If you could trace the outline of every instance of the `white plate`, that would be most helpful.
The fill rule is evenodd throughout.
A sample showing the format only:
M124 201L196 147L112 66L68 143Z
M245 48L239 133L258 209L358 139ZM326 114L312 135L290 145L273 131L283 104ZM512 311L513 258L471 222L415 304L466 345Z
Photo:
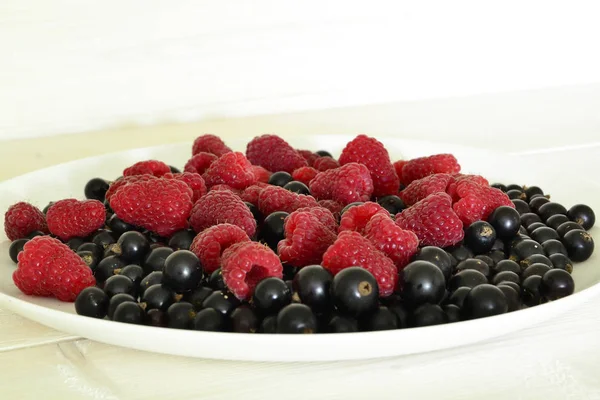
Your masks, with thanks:
M75 314L73 304L50 299L24 296L13 284L11 276L15 266L8 256L9 243L2 231L0 250L0 306L53 328L101 342L142 350L168 354L219 359L262 361L322 361L373 358L411 354L470 344L516 331L554 317L567 310L574 308L600 292L600 269L595 255L585 263L576 265L574 272L577 293L567 298L540 306L503 315L471 321L438 326L401 330L345 334L279 335L241 334L186 331L131 325L83 317ZM110 179L120 175L123 168L139 160L155 158L181 167L189 157L191 145L187 143L122 152L71 162L31 173L0 184L0 209L3 213L11 203L24 199L42 207L49 201L69 197L82 197L84 184L92 177L99 176ZM463 167L463 171L482 174L492 181L540 185L558 201L568 206L583 201L599 211L600 186L589 180L576 181L569 175L561 175L559 170L547 165L527 166L523 160L478 149L432 143L383 138L393 158L409 158L443 152L454 152ZM315 150L326 149L338 154L351 136L329 136L309 135L300 139L290 141L295 147ZM229 145L243 151L248 138L243 138Z

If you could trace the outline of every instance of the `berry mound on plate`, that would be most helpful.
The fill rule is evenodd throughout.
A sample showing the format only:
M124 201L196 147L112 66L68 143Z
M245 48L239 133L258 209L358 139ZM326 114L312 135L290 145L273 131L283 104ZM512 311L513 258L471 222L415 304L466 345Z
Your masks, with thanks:
M112 181L94 177L82 189L85 199L54 199L43 210L22 201L14 205L5 213L5 231L12 242L9 252L17 267L13 274L14 283L25 295L48 296L73 303L79 315L125 323L180 329L248 333L336 333L401 329L441 324L498 315L560 299L574 293L573 267L591 256L595 245L588 231L596 223L593 209L581 203L568 208L554 201L537 186L490 184L485 177L462 172L459 162L452 154L435 154L408 160L392 160L380 141L360 134L345 146L337 160L328 151L296 149L279 136L265 135L251 139L245 152L235 152L214 134L197 137L183 173L159 160L142 160L123 167L123 174Z

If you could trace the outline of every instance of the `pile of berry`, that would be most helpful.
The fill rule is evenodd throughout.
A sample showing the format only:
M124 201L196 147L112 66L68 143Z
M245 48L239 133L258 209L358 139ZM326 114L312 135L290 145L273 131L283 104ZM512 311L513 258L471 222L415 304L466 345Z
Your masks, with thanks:
M183 172L158 160L141 161L127 168L113 183L94 177L83 189L87 200L66 199L50 203L43 211L23 201L10 207L5 216L5 232L11 241L10 256L18 265L12 276L16 285L25 295L54 296L63 301L73 301L79 315L128 323L196 330L273 333L310 333L372 331L433 325L502 314L562 298L574 293L573 263L588 259L595 245L587 231L595 224L593 209L581 203L568 209L552 200L537 186L490 184L483 176L463 174L454 155L446 154L392 162L386 149L378 140L361 134L346 145L337 161L327 151L296 150L278 136L264 135L250 140L245 153L234 152L213 134L198 137Z

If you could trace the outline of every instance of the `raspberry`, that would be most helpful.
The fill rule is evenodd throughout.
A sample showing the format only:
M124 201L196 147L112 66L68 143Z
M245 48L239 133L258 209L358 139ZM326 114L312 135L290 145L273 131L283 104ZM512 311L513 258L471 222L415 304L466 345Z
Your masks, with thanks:
M400 269L407 265L413 255L417 252L419 244L419 239L413 232L401 229L390 217L381 213L373 216L367 224L364 231L364 236L380 251L389 257L395 263L396 267Z
M260 186L256 184L251 186L250 186L244 190L240 196L243 201L248 202L256 206L258 206L258 202L259 196L262 191L264 188L264 186Z
M261 166L272 172L284 171L290 173L296 169L307 165L306 160L283 139L274 135L262 135L251 140L247 146L246 155L252 164Z
M224 190L229 191L233 193L238 196L240 196L242 192L241 190L235 189L225 184L219 184L211 187L209 191L220 191Z
M344 207L344 206L337 202L332 200L319 200L318 203L321 206L328 209L333 215L336 221L340 219L340 215L341 211Z
M162 161L154 160L147 160L138 162L127 168L123 172L123 176L143 175L147 174L159 177L165 174L170 172L170 167Z
M212 226L224 223L228 223L236 225L244 230L249 237L254 236L256 229L256 222L250 210L239 197L230 191L224 190L218 190L216 191L211 191L201 198L193 207L190 218L190 223L196 232L201 232Z
M425 198L431 194L439 192L446 192L448 185L453 180L452 175L440 173L436 174L430 175L412 182L398 195L404 202L408 206L412 205L417 202Z
M283 267L279 258L269 247L255 242L244 242L233 245L224 251L221 259L223 280L228 289L240 300L250 299L258 282L268 277L276 277L281 279L283 276Z
M212 163L203 175L206 185L210 187L219 184L225 184L235 189L243 189L255 183L256 179L250 163L242 153L238 152L229 152L220 157L219 159Z
M453 206L454 210L463 223L467 227L477 220L485 220L498 206L508 206L514 208L514 205L507 195L500 190L489 186L484 186L469 180L462 180L456 186L456 195L460 198Z
M319 155L309 150L297 150L297 151L306 161L308 165L308 166L312 166L315 160L320 157Z
M339 231L356 231L362 234L365 227L372 217L377 214L382 214L389 218L390 213L377 203L371 202L366 202L366 203L349 208L341 217Z
M432 156L416 158L408 161L402 168L402 175L403 183L407 185L413 181L436 173L447 173L451 174L460 172L460 166L454 156L450 154L438 154Z
M321 172L310 182L310 190L312 194L319 199L323 199L334 200L343 205L360 201L368 201L373 193L373 182L371 176L367 167L361 164L354 163L350 163L341 167Z
M310 167L302 167L297 169L292 172L292 177L294 181L299 181L303 183L309 187L310 181L320 172L314 168Z
M84 288L93 286L96 282L91 270L76 253L72 251L69 247L58 240L47 236L40 236L32 239L25 244L23 250L18 256L18 267L13 273L13 280L16 286L25 294L49 297L53 296L62 301L72 302Z
M212 163L218 159L216 155L209 153L203 152L195 154L192 158L188 160L184 167L184 172L188 172L202 174L209 168Z
M243 229L235 225L226 223L213 226L206 229L197 235L194 239L189 250L196 254L200 260L205 272L211 273L221 266L221 257L223 252L231 246L237 243L250 241L249 237Z
M370 171L374 186L373 195L379 197L390 195L395 195L399 190L399 179L391 162L388 153L383 144L374 138L369 137L365 135L359 135L347 144L343 150L339 159L340 164L343 165L354 162L364 164Z
M312 166L319 171L326 171L326 170L339 168L340 166L339 162L332 158L327 156L322 156L324 157L319 157L314 161Z
M487 179L479 175L470 175L457 173L451 175L452 179L450 181L446 191L452 198L454 202L459 201L460 197L456 192L457 186L460 182L467 181L475 183L479 185L488 186L490 185Z
M396 287L398 276L397 268L391 260L377 249L372 243L357 232L346 231L340 233L332 246L330 246L324 254L321 265L330 271L334 276L343 269L354 266L359 266L369 271L376 278L379 288L380 297L385 297L391 295Z
M145 228L163 237L167 237L179 230L185 229L188 225L187 220L193 205L192 199L193 192L186 183L178 180L163 178L129 183L119 188L110 198L110 205L118 217L129 224Z
M9 240L13 241L25 237L33 231L41 231L48 234L48 230L45 217L41 210L29 203L23 202L19 202L9 207L5 214L4 223L5 232Z
M405 184L405 180L403 178L402 170L404 166L408 161L404 160L399 160L395 162L394 161L393 165L397 175L398 175L399 181L401 184Z
M297 267L301 267L313 264L319 264L325 251L331 245L336 241L336 234L331 229L321 222L320 218L311 212L318 210L314 209L301 209L293 212L286 218L284 226L285 239L281 240L278 244L277 249L282 262L285 262ZM333 217L330 215L334 225Z
M105 199L110 201L111 196L119 189L126 184L159 179L152 175L133 175L129 176L123 177L115 181L110 185L108 190L105 195Z
M79 201L75 199L65 199L54 203L48 210L46 216L48 227L50 232L64 241L74 237L86 237L98 229L104 226L106 218L106 210L103 204L97 200L91 200Z
M330 230L335 233L338 229L338 225L334 216L329 210L323 207L319 206L312 207L306 207L300 208L293 212L308 212L314 216L318 219L320 223Z
M396 215L396 224L403 229L412 231L418 236L421 245L428 245L442 247L452 246L462 240L464 236L463 225L461 221L452 208L452 200L448 194L444 193L434 193L423 199Z
M255 166L254 164L251 168L253 172L257 182L268 183L269 179L271 175L271 172L260 166Z
M297 194L277 186L270 185L262 190L258 199L258 207L262 214L266 216L276 211L284 211L290 213L302 207L314 207L318 206L317 201L311 196Z
M192 201L195 202L200 198L207 193L207 189L204 180L200 174L194 173L185 172L183 173L178 173L174 174L170 173L164 175L163 178L168 179L175 179L184 182L189 186L193 193L192 197Z
M214 135L210 134L205 134L196 138L193 144L192 151L193 156L202 152L209 153L213 154L219 157L227 153L232 151L229 147L225 145L223 141L218 137Z

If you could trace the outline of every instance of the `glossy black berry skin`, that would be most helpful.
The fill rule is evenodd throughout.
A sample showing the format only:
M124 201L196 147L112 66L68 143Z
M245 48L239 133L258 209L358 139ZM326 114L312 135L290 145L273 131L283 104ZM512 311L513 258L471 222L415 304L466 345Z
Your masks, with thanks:
M331 288L333 277L329 271L319 265L311 265L301 268L295 275L293 281L293 288L300 298L302 303L308 305L311 309L317 313L323 312L332 308Z
M110 299L117 294L125 293L133 296L137 296L137 289L134 284L132 280L125 276L121 275L114 275L107 279L104 285L104 291Z
M520 285L521 281L519 275L514 272L508 271L504 271L495 275L492 281L493 285L498 285L504 282L513 282Z
M150 244L147 239L142 233L135 231L130 231L122 234L117 241L117 245L119 249L121 259L129 263L141 263L146 257L150 251Z
M527 229L527 233L530 237L531 236L532 232L539 228L548 226L541 222L536 222L531 224L530 224Z
M45 236L45 233L40 231L34 231L30 233L29 233L26 238L31 239L38 236Z
M268 316L263 319L260 325L259 329L259 333L268 334L273 334L277 333L277 315L272 315L274 316Z
M189 250L192 242L196 235L193 230L182 230L177 232L172 235L168 242L168 246L174 250Z
M82 290L77 297L75 301L75 309L78 315L101 319L107 315L109 300L109 298L104 291L96 287L89 287Z
M554 240L552 239L558 240L559 236L557 232L553 229L549 227L540 227L531 232L531 239L536 241L541 244L542 244L549 240Z
M444 324L448 322L446 313L439 305L435 304L423 304L413 311L411 319L411 325L414 327L420 327L437 325Z
M532 275L523 281L521 287L521 296L523 304L528 307L532 307L541 304L542 299L541 292L541 285L542 277L538 275Z
M469 287L464 286L455 290L450 296L447 302L450 304L453 304L459 307L462 307L465 298L468 293L470 292L471 288Z
M522 273L521 276L521 280L524 280L531 276L538 275L538 276L542 276L548 271L552 269L552 268L545 264L541 263L534 263L526 268Z
M141 263L145 273L148 274L155 271L162 271L164 267L166 258L174 252L172 248L166 247L159 247L151 250L146 259Z
M113 316L113 321L126 323L133 324L143 324L145 317L145 313L138 303L127 301L118 305L115 310Z
M568 255L567 249L566 248L563 243L559 240L553 240L548 240L543 243L542 246L546 255L547 256L551 256L553 254L559 253L561 254Z
M336 314L329 321L327 325L327 332L332 333L343 333L358 332L358 322L356 319Z
M116 243L117 239L115 234L111 231L107 230L100 230L92 236L91 241L102 248L102 249L106 249L109 245Z
M147 275L141 280L140 285L139 291L142 296L145 291L145 290L154 285L159 284L162 282L162 275L163 275L162 271L154 271Z
M310 195L310 191L308 187L303 183L298 181L291 181L289 182L282 187L287 190L298 194L309 195Z
M483 284L472 289L467 295L463 303L462 312L465 319L474 319L492 316L502 314L508 312L508 304L505 296L502 290L495 286L488 284Z
M538 213L544 222L554 215L561 214L566 215L567 211L565 207L559 203L553 202L549 202L539 206Z
M437 304L441 301L444 295L446 282L442 271L435 265L427 261L413 261L406 266L400 273L399 281L400 293L408 306L415 307L425 303Z
M525 259L520 261L520 265L522 269L523 270L533 264L540 263L544 264L550 267L554 267L550 259L544 255L540 254L535 254L530 256Z
M208 279L207 286L214 290L224 290L225 288L225 282L224 284L221 268L218 268L218 269L212 272Z
M535 186L524 187L524 193L526 194L528 201L531 201L534 195L539 195L543 196L544 194L543 190L539 187Z
M527 214L523 214L520 216L521 220L521 225L526 228L533 223L538 222L543 222L540 217L540 216L534 213L525 213Z
M519 199L513 199L511 200L515 207L515 208L519 215L532 212L531 211L531 210L528 204L528 203L523 200Z
M127 223L122 220L115 215L112 215L107 221L107 225L110 230L118 235L120 235L126 232L131 231L137 229L132 225Z
M171 289L163 285L159 284L156 284L151 286L145 290L141 297L140 302L146 303L146 310L155 309L166 311L169 307L169 306L175 302L176 296L175 292Z
M190 329L193 321L196 315L195 309L192 304L185 302L178 302L170 305L166 312L167 320L167 327L177 329Z
M152 309L147 312L145 318L144 324L149 326L158 327L167 327L168 322L167 320L167 316L166 312L156 309Z
M207 308L198 312L194 318L192 326L194 330L203 331L213 331L218 332L225 331L227 326L226 321L226 317L219 312L211 308Z
M170 172L174 174L179 173L181 173L180 169L177 168L177 167L170 165L169 166Z
M505 184L496 182L497 183L492 183L490 186L497 189L501 190L502 192L506 192L508 189L506 185Z
M566 234L567 233L572 230L584 230L583 227L575 222L571 221L567 221L560 225L556 230L560 238L563 239Z
M469 258L459 263L456 268L457 271L470 270L475 270L481 272L484 276L489 277L491 274L491 269L488 264L481 260L473 258Z
M413 256L412 260L415 261L419 260L431 262L435 265L441 270L444 275L445 279L449 279L452 273L452 261L448 253L442 249L438 247L432 246L426 246L418 250L418 252Z
M352 202L354 203L350 203L343 208L340 213L340 216L344 216L342 215L349 209L355 206L361 205L365 203L362 202Z
M594 242L590 234L584 231L578 230L573 230L566 233L563 238L563 243L567 250L570 259L576 262L581 262L587 260L592 254L594 250Z
M505 271L509 271L518 274L522 273L521 272L521 268L519 264L512 260L502 260L495 265L494 270L498 273Z
M231 329L233 332L244 333L254 333L258 331L260 324L260 320L257 315L255 311L250 307L246 305L241 305L243 306L238 307L231 313L230 320Z
M298 303L288 305L279 311L277 315L277 333L290 334L307 334L316 333L318 324L316 316L308 306Z
M493 268L495 265L495 260L488 256L489 255L481 254L483 255L478 255L474 257L474 259L479 260L483 262L489 266L491 268Z
M568 273L572 273L573 269L573 264L571 260L569 259L567 255L557 253L549 256L549 258L551 261L554 268L561 269L567 271Z
M103 179L99 178L94 178L87 182L84 188L84 194L87 199L92 199L97 200L104 203L106 193L109 187L108 182Z
M11 259L15 264L19 262L17 258L18 254L22 251L24 246L29 240L24 238L22 239L18 239L12 242L9 248L9 255Z
M517 210L507 206L501 206L496 208L488 218L488 222L492 225L498 238L505 239L510 239L517 234L521 225L521 216Z
M547 198L543 197L537 197L529 201L529 205L532 212L538 213L541 206L551 201Z
M404 210L406 206L402 200L398 196L394 195L390 195L379 198L376 202L380 205L390 213L390 215L395 215L400 212Z
M279 171L272 174L267 183L273 185L283 187L294 179L292 177L289 173L283 171Z
M186 250L177 250L166 258L163 270L162 283L177 292L180 293L192 290L198 287L203 277L203 270L200 261L196 255L190 251Z
M78 247L84 243L85 243L85 238L75 237L70 239L66 242L66 243L69 248L74 251L77 251Z
M335 306L342 314L354 317L358 317L376 308L378 303L379 291L377 282L373 275L365 269L358 267L350 267L341 271L333 278L331 286L331 292Z
M78 247L77 252L88 251L92 253L96 258L101 259L103 254L103 248L94 243L90 242L87 242L82 244Z
M543 255L544 251L542 247L538 242L528 239L521 241L514 246L514 256L518 261L523 260L535 254L539 254Z
M333 158L333 157L330 152L329 152L325 150L319 150L314 153L322 157L328 157Z
M546 225L555 230L563 223L569 221L569 218L565 215L560 214L556 214L548 219L546 222Z
M114 313L118 305L119 305L124 302L136 302L136 299L132 296L128 294L118 294L109 299L109 301L107 310L107 314L108 318L112 320L113 318Z
M277 251L277 245L280 241L284 239L284 223L285 219L289 214L285 212L281 211L276 212L272 213L266 217L262 225L260 232L260 239L266 243L272 250Z
M466 230L464 239L465 245L469 248L476 254L482 254L490 251L496 239L496 231L490 223L483 221L476 221L469 226Z
M231 294L220 291L215 291L205 299L203 303L203 308L210 308L214 309L224 315L230 315L235 308L239 306L240 301Z
M472 288L479 285L484 284L489 282L486 276L480 272L475 270L464 270L459 272L452 276L449 282L449 288L452 292L463 286Z
M516 289L512 286L505 282L497 286L503 293L506 299L507 305L507 312L510 312L519 310L521 306L520 297L519 292L520 294L520 288Z
M101 284L105 282L111 276L115 275L117 269L121 269L128 264L120 258L116 256L108 256L100 261L96 267L93 271L95 277L97 282Z
M447 304L442 307L444 311L446 314L446 319L447 323L451 323L458 322L461 320L461 309L457 306L453 304Z
M462 261L468 258L473 258L474 254L472 250L463 245L461 245L451 249L450 253L457 261L458 262Z
M561 269L554 269L545 273L542 278L540 292L545 298L551 301L559 299L570 295L574 293L575 285L573 278L571 274Z
M360 324L360 329L363 331L377 331L398 329L398 320L395 314L385 306L381 306L361 319Z
M582 226L585 230L589 230L594 226L595 222L595 214L593 210L589 206L582 204L576 204L570 208L567 212L567 217L571 220L577 223Z
M292 299L292 294L285 282L279 278L273 277L262 279L256 286L251 300L251 304L264 315L274 314L290 303Z
M139 289L141 282L144 277L144 273L142 268L138 265L131 264L125 267L119 271L119 275L125 276L132 280L135 286Z
M264 218L263 214L260 211L255 205L249 202L244 202L251 212L254 218L257 222L259 224L263 223Z
M204 286L198 288L193 291L185 293L182 299L184 301L191 303L197 311L202 310L202 304L206 298L212 294L213 290L208 287Z

